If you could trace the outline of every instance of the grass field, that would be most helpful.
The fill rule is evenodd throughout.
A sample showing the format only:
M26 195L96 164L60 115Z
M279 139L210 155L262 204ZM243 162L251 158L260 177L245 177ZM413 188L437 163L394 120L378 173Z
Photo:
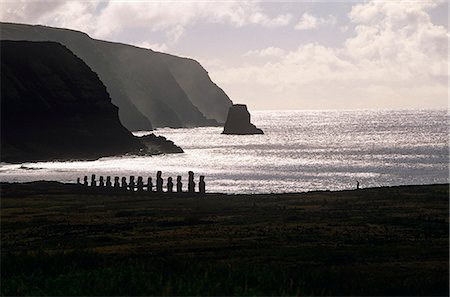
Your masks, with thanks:
M208 194L204 196L182 195L144 195L115 192L89 192L78 187L53 183L35 183L31 184L2 184L1 213L1 295L384 295L449 295L449 185L411 186L366 189L353 191L267 195L236 195Z

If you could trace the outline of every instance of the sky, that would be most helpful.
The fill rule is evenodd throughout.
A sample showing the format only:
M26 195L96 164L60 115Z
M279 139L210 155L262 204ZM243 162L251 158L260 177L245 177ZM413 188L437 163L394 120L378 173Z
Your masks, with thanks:
M329 1L188 1L110 0L78 1L0 0L0 21L37 24L74 29L88 33L93 38L131 44L198 60L208 72L212 80L223 89L234 102L247 104L251 110L276 109L349 109L372 108L448 108L448 54L449 34L448 25L449 5L448 1L349 1L345 2Z

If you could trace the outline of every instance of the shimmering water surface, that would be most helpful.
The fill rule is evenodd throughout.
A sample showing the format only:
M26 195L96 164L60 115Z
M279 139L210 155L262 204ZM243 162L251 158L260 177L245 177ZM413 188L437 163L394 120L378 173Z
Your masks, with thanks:
M98 176L155 176L157 170L163 170L163 177L182 175L185 188L187 184L187 170L196 172L196 182L200 173L206 176L207 192L243 193L296 192L300 191L349 189L354 188L358 179L363 187L416 184L445 183L449 181L449 157L448 138L449 118L446 110L353 110L349 111L264 111L252 112L252 122L264 130L265 135L238 136L222 135L220 127L181 129L157 129L154 134L166 136L184 149L186 153L144 157L128 156L105 158L93 161L27 163L14 165L4 163L0 165L0 181L56 180L66 182L74 182L76 178L94 173ZM141 131L134 134L139 135L149 133Z

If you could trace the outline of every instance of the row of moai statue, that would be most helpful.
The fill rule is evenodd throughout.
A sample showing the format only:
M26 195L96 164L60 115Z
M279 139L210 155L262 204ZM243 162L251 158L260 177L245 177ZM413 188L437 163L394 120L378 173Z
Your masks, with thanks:
M142 191L164 193L163 184L162 171L157 171L155 190L154 192L152 178L148 176L146 185L143 181L143 177L139 176L135 182L135 176L130 176L128 184L126 177L118 178L120 177L114 177L114 182L112 182L111 177L107 176L105 180L103 176L100 176L97 186L96 174L92 174L90 184L91 187L98 187L121 189L131 191L144 192ZM195 188L194 173L190 170L188 173L188 193L195 193ZM167 177L166 192L169 193L174 193L174 185L172 177ZM182 176L177 176L176 187L176 193L182 193L183 191ZM198 187L199 193L205 193L205 185L204 176L201 174ZM81 184L85 186L89 186L88 177L84 175L83 184L78 177L77 184Z

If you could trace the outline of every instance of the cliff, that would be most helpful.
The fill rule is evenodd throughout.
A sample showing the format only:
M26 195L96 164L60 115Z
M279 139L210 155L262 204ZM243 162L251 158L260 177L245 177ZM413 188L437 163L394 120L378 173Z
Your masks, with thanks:
M87 34L71 30L39 26L5 23L0 23L1 39L6 40L55 41L64 45L85 62L99 77L105 85L112 99L112 103L119 107L119 116L122 124L130 130L150 130L154 127L189 127L196 126L217 125L217 121L223 122L223 114L231 103L227 95L209 79L205 70L198 64L189 59L172 56L166 59L161 53L128 45L91 39ZM185 67L184 64L190 65L195 63L195 67Z
M250 115L247 109L247 106L242 104L237 104L230 107L228 113L226 122L222 134L235 134L239 135L258 134L264 134L262 130L256 127L255 125L251 124Z
M111 103L111 99L105 87L96 74L84 62L65 47L60 44L52 42L1 41L1 162L18 162L44 160L91 159L128 153L138 154L157 153L162 143L166 143L165 139L145 141L133 136L119 121L118 108Z
M160 56L166 64L177 81L186 93L193 104L208 118L214 119L223 124L226 120L228 110L232 103L229 98L222 89L212 82L206 70L195 60L186 58L182 58L164 53L159 53Z

